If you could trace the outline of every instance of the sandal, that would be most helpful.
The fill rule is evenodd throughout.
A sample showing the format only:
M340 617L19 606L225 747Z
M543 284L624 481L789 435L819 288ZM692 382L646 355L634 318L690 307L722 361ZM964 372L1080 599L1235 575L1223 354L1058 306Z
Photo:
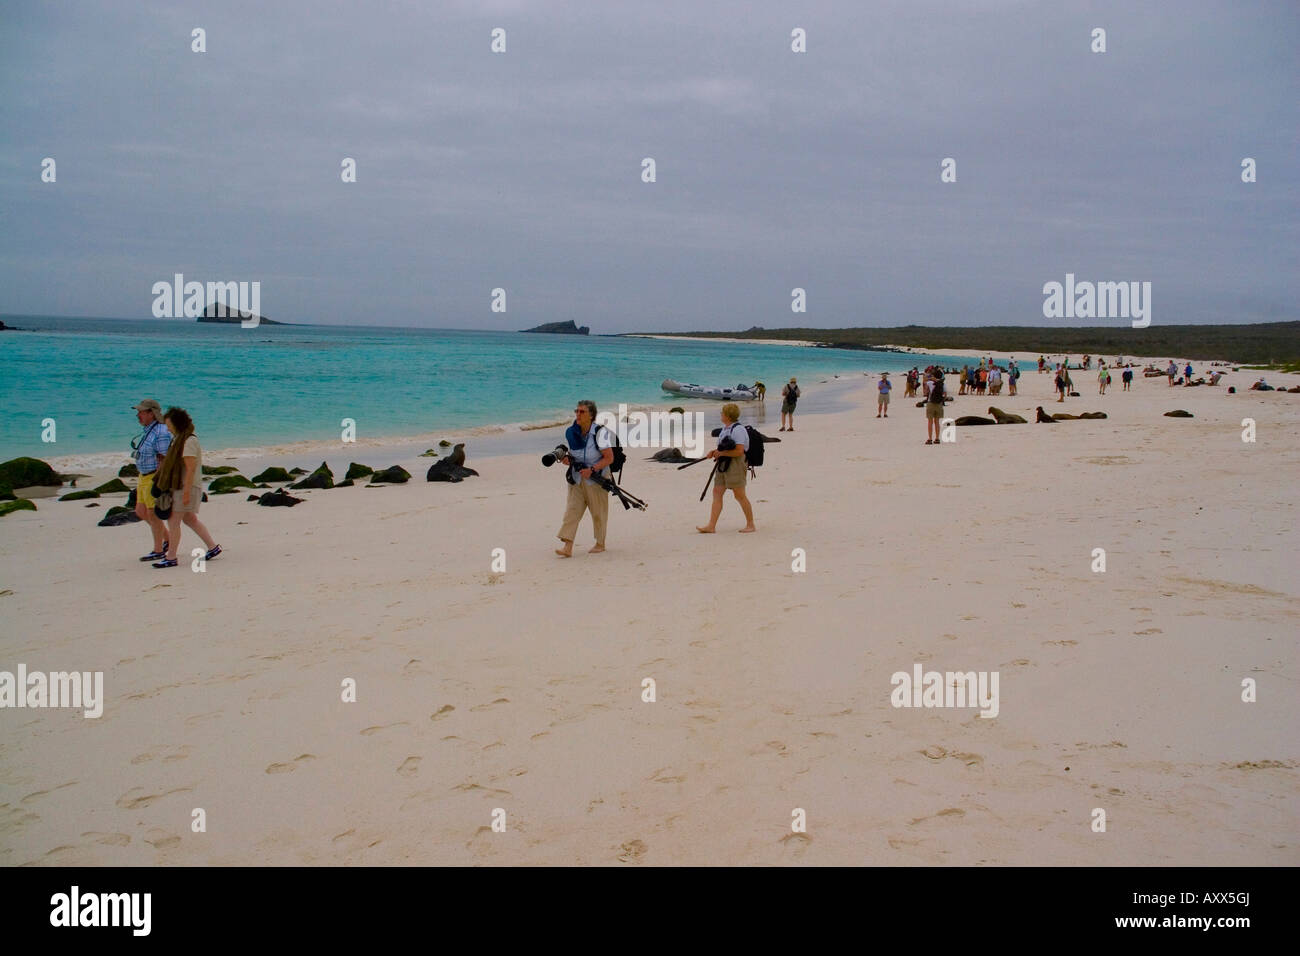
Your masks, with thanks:
M152 552L138 559L142 562L153 561L164 558L167 550L169 546L169 542L165 540L161 550L156 552Z
M211 560L222 553L221 546L218 544L206 552L205 560Z
M153 564L152 567L160 569L165 568L176 567L178 563L177 559L164 559Z
M925 442L926 445L932 445L934 442L932 440L928 439Z

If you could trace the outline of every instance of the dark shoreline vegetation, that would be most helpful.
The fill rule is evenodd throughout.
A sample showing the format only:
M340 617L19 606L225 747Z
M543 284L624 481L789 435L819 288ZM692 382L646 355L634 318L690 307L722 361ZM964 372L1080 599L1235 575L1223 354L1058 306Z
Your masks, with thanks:
M715 337L812 341L829 348L864 350L885 345L953 352L1005 351L1024 355L1053 354L1112 356L1180 357L1198 361L1227 360L1237 363L1300 363L1300 321L1228 325L1153 325L1143 330L1129 327L1070 327L1002 326L950 327L918 326L828 329L810 328L751 329L739 331L637 333L687 338Z

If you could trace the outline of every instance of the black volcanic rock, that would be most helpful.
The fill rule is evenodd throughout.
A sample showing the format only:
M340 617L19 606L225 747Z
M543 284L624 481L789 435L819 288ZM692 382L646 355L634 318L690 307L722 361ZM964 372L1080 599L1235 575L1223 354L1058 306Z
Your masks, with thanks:
M395 465L385 469L374 472L369 479L372 484L383 483L404 483L410 480L410 473L400 466Z
M588 335L590 331L588 326L577 327L573 320L568 321L547 323L522 331L532 333L548 333Z

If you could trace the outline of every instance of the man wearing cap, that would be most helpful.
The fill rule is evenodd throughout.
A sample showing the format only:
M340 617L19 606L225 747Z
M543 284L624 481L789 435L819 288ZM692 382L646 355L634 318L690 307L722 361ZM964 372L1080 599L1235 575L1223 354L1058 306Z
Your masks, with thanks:
M795 377L791 377L788 384L784 387L782 392L781 423L780 431L793 431L793 416L797 401L800 396L800 391ZM786 425L788 415L789 426Z
M171 433L162 421L163 415L159 402L153 399L145 399L133 407L137 414L137 420L144 430L143 435L133 440L131 456L136 462L139 473L137 485L136 515L149 524L153 538L153 552L140 558L141 561L156 561L165 558L168 543L165 539L165 524L154 513L155 499L153 493L153 485L156 472L171 443Z
M888 372L882 372L880 381L878 385L878 410L877 417L887 417L888 407L892 386L889 379Z

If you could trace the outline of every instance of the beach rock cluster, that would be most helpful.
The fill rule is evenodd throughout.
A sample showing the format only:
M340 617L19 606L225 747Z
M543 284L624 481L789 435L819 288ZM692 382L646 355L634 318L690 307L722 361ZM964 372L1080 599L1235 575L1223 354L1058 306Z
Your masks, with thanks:
M33 487L60 487L64 479L47 463L38 459L27 457L19 457L0 464L0 499L14 500L14 489Z

